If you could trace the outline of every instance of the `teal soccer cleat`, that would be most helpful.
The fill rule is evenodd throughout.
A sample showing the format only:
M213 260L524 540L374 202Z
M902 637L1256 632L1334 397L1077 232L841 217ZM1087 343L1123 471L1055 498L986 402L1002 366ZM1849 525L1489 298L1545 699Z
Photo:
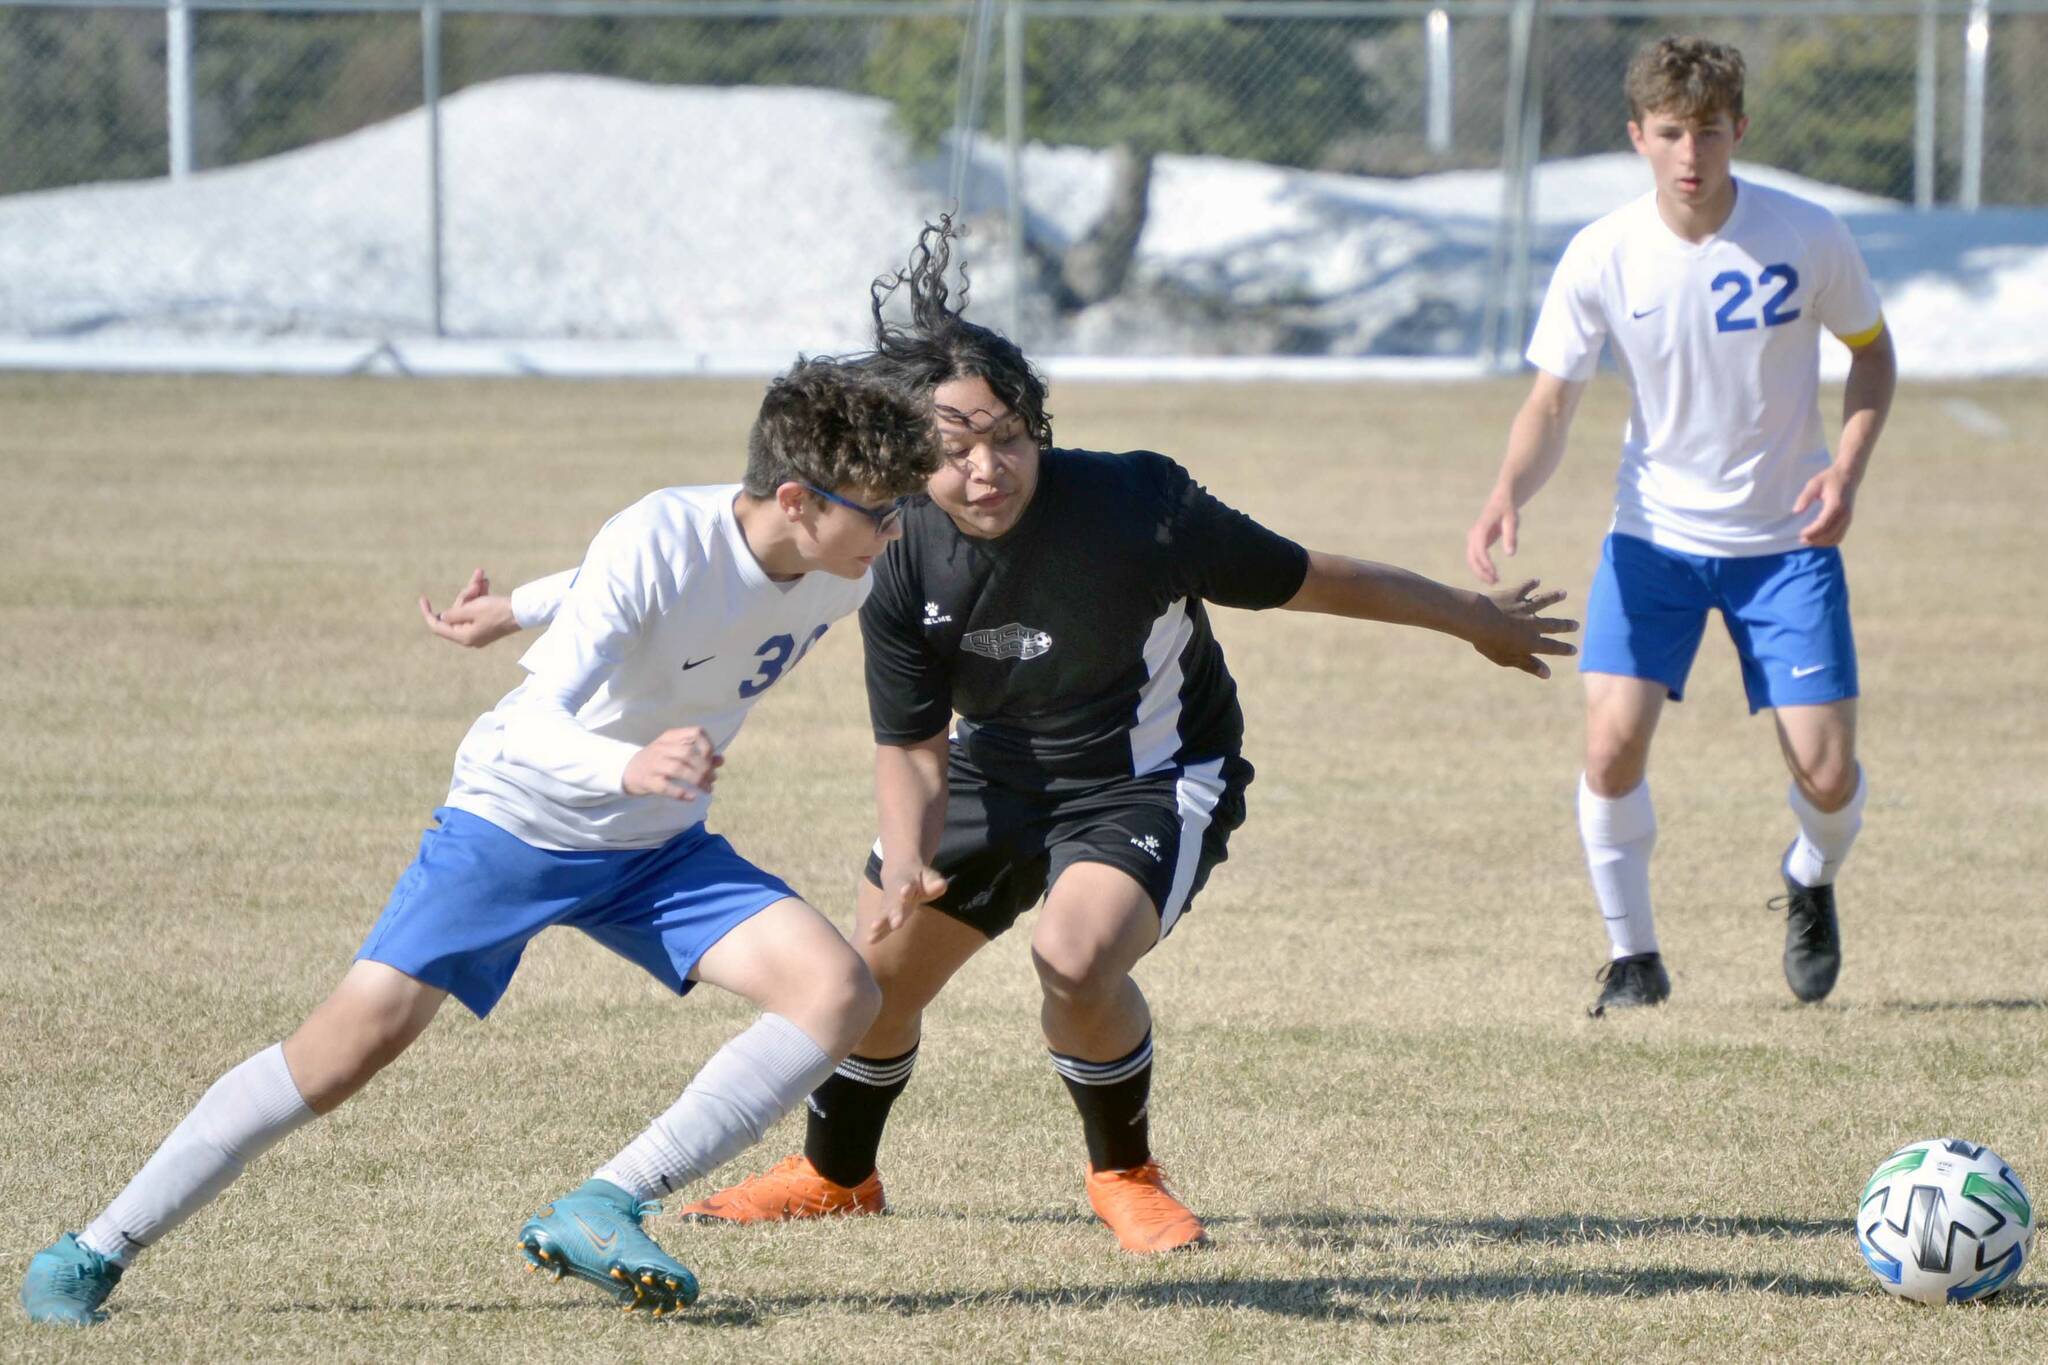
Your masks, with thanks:
M122 1268L80 1244L72 1233L66 1233L31 1259L20 1293L20 1302L32 1322L69 1326L89 1326L105 1321L108 1315L99 1308L121 1279Z
M700 1290L692 1271L665 1253L641 1227L642 1218L660 1206L635 1202L622 1188L595 1178L537 1212L520 1230L517 1244L532 1270L550 1270L558 1280L569 1274L611 1291L627 1313L647 1307L656 1319L694 1303Z

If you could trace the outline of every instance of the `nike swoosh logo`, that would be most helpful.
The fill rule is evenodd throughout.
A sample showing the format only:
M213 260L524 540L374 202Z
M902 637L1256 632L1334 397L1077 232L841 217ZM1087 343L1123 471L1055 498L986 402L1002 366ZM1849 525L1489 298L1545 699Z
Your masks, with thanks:
M1827 664L1821 664L1802 667L1793 667L1790 671L1792 679L1800 679L1809 676L1826 668Z
M1639 320L1662 310L1663 304L1658 306L1644 310L1636 310L1632 311L1632 317Z
M688 671L705 663L709 662L717 656L706 656L705 658L696 660L686 660L682 666L682 671Z
M615 1231L601 1235L585 1220L579 1215L571 1215L596 1249L601 1252L609 1251L619 1235Z

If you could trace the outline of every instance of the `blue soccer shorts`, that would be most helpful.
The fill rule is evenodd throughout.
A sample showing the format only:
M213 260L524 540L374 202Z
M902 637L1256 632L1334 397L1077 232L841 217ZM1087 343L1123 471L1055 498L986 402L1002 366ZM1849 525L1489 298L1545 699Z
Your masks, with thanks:
M1589 597L1580 671L1648 679L1663 684L1672 700L1679 701L1703 635L1708 611L1719 608L1739 656L1750 712L1783 706L1824 704L1856 697L1860 690L1846 579L1838 548L1809 548L1759 556L1721 557L1681 553L1626 534L1609 534Z
M527 943L545 927L571 926L643 968L679 995L691 989L690 973L705 952L738 925L775 902L796 896L786 883L740 857L725 839L696 826L657 847L636 850L566 851L537 848L476 815L446 807L433 812L437 825L424 832L416 859L402 875L356 958L380 962L452 994L481 1019L505 993Z

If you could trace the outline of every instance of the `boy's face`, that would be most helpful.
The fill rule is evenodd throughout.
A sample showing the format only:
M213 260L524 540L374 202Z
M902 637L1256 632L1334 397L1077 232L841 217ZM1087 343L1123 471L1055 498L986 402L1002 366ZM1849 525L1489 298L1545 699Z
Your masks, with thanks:
M1024 419L995 395L985 379L972 377L946 381L932 392L936 418L945 459L927 487L933 502L948 514L965 535L993 539L1013 528L1035 493L1040 463L1039 445Z
M1627 126L1634 149L1650 162L1658 194L1669 202L1688 207L1716 203L1729 187L1732 156L1746 132L1748 119L1734 119L1725 111L1703 118L1689 119L1673 113L1652 111Z
M853 487L832 488L830 498L820 497L808 485L787 484L782 487L790 492L790 505L803 510L812 540L807 554L814 568L846 578L858 579L868 571L876 557L903 533L901 508L898 500Z

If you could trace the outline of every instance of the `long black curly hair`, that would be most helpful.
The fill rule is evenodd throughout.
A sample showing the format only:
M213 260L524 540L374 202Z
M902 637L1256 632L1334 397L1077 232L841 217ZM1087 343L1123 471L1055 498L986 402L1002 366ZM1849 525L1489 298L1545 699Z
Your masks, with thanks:
M927 393L948 380L979 377L1024 422L1041 449L1051 448L1052 434L1045 382L1014 343L1000 333L964 319L969 279L963 263L957 301L946 283L953 242L962 234L947 214L935 224L926 223L904 270L878 277L870 288L876 347L868 362L904 388ZM911 319L906 327L885 318L885 305L899 289L907 289Z

